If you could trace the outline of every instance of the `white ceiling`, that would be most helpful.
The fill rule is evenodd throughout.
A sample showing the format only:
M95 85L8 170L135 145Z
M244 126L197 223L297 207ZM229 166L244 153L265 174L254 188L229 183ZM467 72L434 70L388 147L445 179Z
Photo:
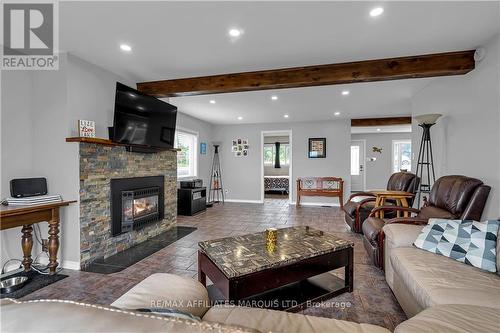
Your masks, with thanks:
M212 123L221 124L248 123L315 121L337 119L392 116L407 116L411 114L410 97L432 79L413 79L415 80L392 81L300 88L249 92L170 98L169 102L177 106L180 111ZM351 93L347 96L343 96L342 91L347 89ZM279 100L271 100L271 96L277 96ZM216 104L210 104L209 100L214 100ZM335 116L335 112L340 112L340 116ZM290 117L284 118L285 113ZM237 119L242 116L242 120Z
M475 48L500 31L499 2L359 2L121 2L71 1L60 3L60 45L61 49L118 74L134 82L277 68L361 60L471 49ZM240 115L245 118L240 122L292 121L328 119L335 110L340 110L343 117L398 115L408 114L408 97L425 84L427 80L406 80L383 83L353 84L348 87L352 94L346 99L339 98L340 86L278 90L280 99L271 104L269 98L273 91L218 95L216 105L205 105L209 96L171 99L181 111L215 123L236 123L235 118ZM228 37L227 30L234 27L244 30L242 37L235 41ZM386 10L382 16L375 18L369 17L369 10L378 4ZM132 52L124 53L119 49L120 42L132 45ZM290 114L289 121L283 118L284 113Z

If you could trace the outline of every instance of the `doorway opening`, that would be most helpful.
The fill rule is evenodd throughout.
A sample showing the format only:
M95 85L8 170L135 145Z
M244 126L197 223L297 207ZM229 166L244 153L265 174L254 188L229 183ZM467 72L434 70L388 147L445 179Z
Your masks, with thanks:
M261 190L263 202L271 202L276 203L287 204L291 201L292 187L292 149L291 130L289 131L262 131L262 183Z
M411 124L389 125L377 124L373 126L351 126L351 154L350 158L351 182L351 192L357 192L386 189L388 180L393 173L400 172L412 172ZM385 118L379 118L380 123Z

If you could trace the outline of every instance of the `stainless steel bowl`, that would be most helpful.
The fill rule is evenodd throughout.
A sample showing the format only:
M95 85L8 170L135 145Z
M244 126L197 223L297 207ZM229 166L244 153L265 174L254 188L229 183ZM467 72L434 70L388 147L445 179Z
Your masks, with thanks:
M2 294L6 294L11 293L23 287L26 283L28 279L27 277L23 276L19 276L17 277L7 278L7 279L0 281L0 293Z

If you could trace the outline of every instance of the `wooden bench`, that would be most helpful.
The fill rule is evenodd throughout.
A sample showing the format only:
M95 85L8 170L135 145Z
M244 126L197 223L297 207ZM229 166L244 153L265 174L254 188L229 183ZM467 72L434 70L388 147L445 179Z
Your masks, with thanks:
M312 196L335 197L339 197L340 207L343 208L343 179L335 177L304 177L297 179L297 207L300 203L301 196Z

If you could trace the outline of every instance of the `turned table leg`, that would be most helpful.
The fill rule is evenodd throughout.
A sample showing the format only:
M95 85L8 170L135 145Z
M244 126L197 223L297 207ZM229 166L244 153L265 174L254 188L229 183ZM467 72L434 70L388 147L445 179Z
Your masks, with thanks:
M57 254L59 247L59 213L58 209L54 209L53 216L52 220L48 222L49 224L49 232L48 230L49 236L48 241L49 263L48 268L49 266L49 274L52 275L56 273L56 269L58 265L57 258Z
M24 225L22 228L22 237L21 242L23 253L23 259L22 263L26 272L30 271L32 262L33 261L31 257L32 249L33 245L32 230L33 230L32 225Z

